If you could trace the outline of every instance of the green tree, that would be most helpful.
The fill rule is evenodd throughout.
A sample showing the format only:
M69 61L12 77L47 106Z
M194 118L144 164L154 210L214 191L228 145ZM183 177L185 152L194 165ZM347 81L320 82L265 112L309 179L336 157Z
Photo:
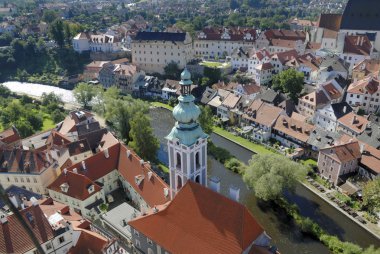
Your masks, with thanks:
M50 34L60 48L61 48L64 46L65 42L65 38L63 22L62 21L57 19L50 25Z
M37 131L42 129L43 124L43 120L41 116L40 117L39 112L31 111L28 110L25 116L27 121L31 126L34 131Z
M120 91L116 86L112 86L106 90L100 89L97 98L93 102L92 109L97 113L102 116L106 114L108 106L109 106L111 101L113 100L117 100L120 95Z
M52 10L44 10L42 18L42 20L50 24L51 23L57 19L58 17L58 15L56 11Z
M267 155L255 154L249 162L249 164L244 173L243 178L245 182L248 186L253 188L257 197L266 201L275 200L281 197L284 190L293 191L297 183L297 181L303 179L306 175L307 171L305 167L298 163L292 161L281 155L273 154Z
M1 97L8 98L11 94L11 90L5 86L1 84L0 85L0 93Z
M370 181L364 186L363 191L363 204L368 210L369 211L373 213L378 212L380 208L380 179L376 179L371 181Z
M152 126L151 128L150 120L147 116L141 112L140 112L133 116L131 123L130 135L132 142L131 140L128 144L131 148L135 150L136 153L140 155L143 159L151 161L157 161L157 152L159 148L159 143L158 139L154 136Z
M211 134L213 130L213 114L211 109L210 106L206 105L208 106L200 106L201 112L201 114L199 118L199 122L204 132L208 134Z
M15 126L19 132L22 138L28 137L29 136L33 134L34 132L33 128L30 124L26 119L20 119L14 123Z
M64 120L66 116L61 110L57 109L56 109L50 114L52 119L54 123L56 123L60 122Z
M293 69L290 69L283 71L273 77L273 89L278 90L282 91L280 92L288 93L290 97L294 100L297 100L298 97L302 91L304 82L304 74Z
M172 61L164 67L164 71L166 76L171 79L178 80L180 75L181 71L179 68L177 63L173 61Z
M73 91L73 94L77 102L81 103L83 106L83 107L87 108L89 107L92 100L98 95L100 90L99 87L82 82L80 82L75 88Z
M205 67L204 70L204 77L208 78L209 80L209 84L214 84L221 80L222 79L221 70L217 68Z

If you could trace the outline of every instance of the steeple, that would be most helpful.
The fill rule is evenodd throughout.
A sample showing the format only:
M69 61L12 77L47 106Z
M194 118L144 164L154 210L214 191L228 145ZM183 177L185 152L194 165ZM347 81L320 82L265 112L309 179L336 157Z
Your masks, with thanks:
M207 185L207 140L208 136L202 129L198 122L198 119L201 112L198 106L194 104L195 97L190 93L192 84L190 72L186 69L181 74L181 79L180 83L181 87L181 94L178 100L179 102L173 110L173 116L176 121L175 125L167 137L168 143L170 177L171 197L173 197L188 180L191 180L199 183L205 186Z

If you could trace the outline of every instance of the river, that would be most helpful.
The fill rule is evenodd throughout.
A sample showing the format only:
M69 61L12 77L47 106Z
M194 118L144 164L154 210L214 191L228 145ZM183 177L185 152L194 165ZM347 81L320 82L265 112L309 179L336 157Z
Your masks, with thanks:
M221 180L221 193L228 196L228 190L230 185L238 186L240 189L240 202L250 209L253 215L273 239L273 244L277 246L282 253L287 253L291 254L295 253L306 254L312 253L321 254L330 253L328 249L318 241L303 235L293 223L287 219L286 215L280 213L266 206L253 195L252 191L248 189L240 176L226 169L222 164L211 158L211 164L208 170L209 176L218 176ZM342 240L356 243L364 247L371 245L379 246L379 240L356 224L302 185L299 183L294 194L287 194L287 198L290 202L295 203L300 207L301 214L309 217L320 224L322 228L332 234L336 235ZM161 146L159 153L159 158L167 163L167 152L165 135L167 135L174 124L174 120L170 111L163 109L151 109L152 125L156 135L160 140ZM242 161L246 163L252 157L253 153L218 135L212 133L211 138L215 145L226 148L235 156Z
M274 243L280 250L284 254L312 254L326 254L330 253L326 247L319 242L308 237L303 236L299 231L285 216L261 204L246 186L239 175L226 170L224 166L211 158L211 164L208 170L209 176L217 176L221 178L221 193L227 196L229 187L231 185L240 187L240 201L247 206L258 221L272 238ZM294 194L288 194L287 198L299 206L302 214L311 218L319 223L324 229L333 234L336 234L340 239L353 242L365 247L371 245L380 246L379 241L373 236L332 207L302 185L298 185ZM7 82L3 84L14 92L27 94L33 96L40 97L43 92L53 92L61 97L65 103L76 103L71 91L55 87L37 84L14 82ZM163 109L152 109L151 114L154 130L161 143L159 154L160 159L167 162L167 150L165 137L174 125L174 121L170 111ZM226 148L235 156L243 162L248 162L253 153L213 133L211 136L213 142L217 145Z

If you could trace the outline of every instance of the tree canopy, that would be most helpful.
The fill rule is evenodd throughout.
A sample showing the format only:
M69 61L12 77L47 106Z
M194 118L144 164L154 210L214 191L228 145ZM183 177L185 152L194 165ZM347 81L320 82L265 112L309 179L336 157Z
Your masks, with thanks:
M204 132L208 134L211 134L213 130L213 114L211 109L210 106L206 105L208 106L200 106L201 112L201 114L199 118L199 122Z
M294 100L297 100L298 97L302 91L304 83L304 74L293 69L290 69L283 71L273 77L273 89L278 90L284 93L288 93L290 97Z
M369 181L365 186L363 189L363 205L366 206L369 211L373 213L378 212L380 209L380 179L374 179L376 180Z
M102 86L95 86L87 83L81 82L82 83L78 83L78 84L73 91L73 94L75 98L79 103L83 105L84 109L89 107L92 100L99 94L100 94L100 90L104 90Z
M257 197L266 201L275 200L281 196L284 190L294 191L297 181L306 176L307 169L300 164L292 161L282 155L272 154L269 155L255 154L249 162L249 164L244 172L243 178L247 185L253 188Z
M143 158L150 161L157 161L157 152L159 148L159 143L158 139L154 136L152 128L150 124L150 120L147 115L142 113L143 112L139 112L134 115L130 124L131 125L130 136L131 140L128 144L131 148L135 150L137 154Z

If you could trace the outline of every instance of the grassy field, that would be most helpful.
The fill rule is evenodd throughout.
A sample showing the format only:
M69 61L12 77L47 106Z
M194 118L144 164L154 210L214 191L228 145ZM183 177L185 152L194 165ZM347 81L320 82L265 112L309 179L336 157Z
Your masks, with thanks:
M212 68L216 68L223 67L223 64L218 62L213 62L205 61L199 64L201 65Z
M236 136L225 130L219 127L214 127L213 132L222 136L233 141L250 150L258 154L273 154L274 152L259 144L256 144L250 141L238 136Z
M172 111L173 109L174 108L169 105L161 102L151 102L151 104L152 106L165 108Z
M48 114L44 113L43 116L43 124L42 131L48 130L54 128L56 126L54 122L53 122Z
M301 160L300 162L305 165L313 166L317 166L317 161L313 159L309 159L305 160Z

